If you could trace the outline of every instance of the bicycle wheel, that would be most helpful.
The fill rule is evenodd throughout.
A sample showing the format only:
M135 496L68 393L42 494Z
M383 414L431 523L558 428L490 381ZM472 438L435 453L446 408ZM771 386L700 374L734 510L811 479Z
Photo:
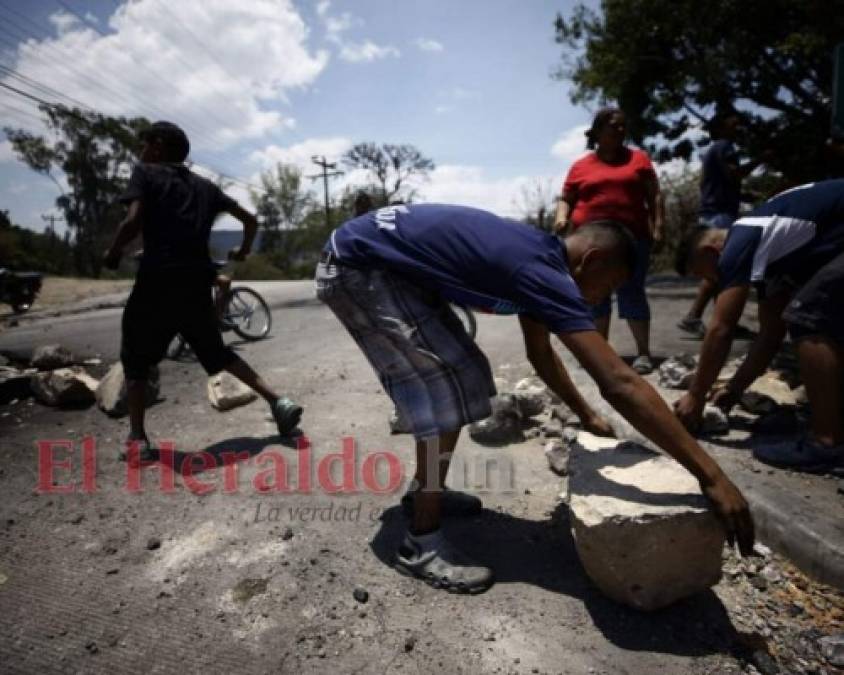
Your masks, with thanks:
M227 303L225 317L232 325L234 331L243 339L252 341L264 338L269 334L272 322L271 312L265 300L255 291L246 287L237 287L231 289Z
M464 328L467 334L474 339L477 334L477 322L473 312L468 307L461 305L452 303L451 308L457 316Z

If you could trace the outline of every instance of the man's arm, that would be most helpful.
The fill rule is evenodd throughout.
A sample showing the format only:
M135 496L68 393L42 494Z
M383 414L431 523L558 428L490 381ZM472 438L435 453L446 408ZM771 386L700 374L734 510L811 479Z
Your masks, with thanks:
M646 179L646 199L648 210L650 231L652 239L657 243L662 241L664 232L665 212L665 201L660 189L658 179L655 174L650 174Z
M244 260L251 251L258 227L258 222L254 215L237 204L234 204L226 211L243 224L244 234L241 246L231 254L231 259L239 261Z
M715 382L729 354L733 332L743 312L750 290L750 285L742 285L728 288L722 291L716 299L713 317L707 329L703 343L697 368L687 393L675 403L675 412L686 427L693 430L699 426L708 393Z
M570 191L564 191L558 202L554 222L554 231L559 234L563 233L569 220L570 214L574 205L575 197Z
M104 264L106 268L114 270L119 266L124 247L139 235L142 229L141 210L141 200L133 200L130 204L126 215L120 224L111 245L104 255Z
M718 465L687 432L654 389L621 360L600 334L595 331L582 331L558 336L599 386L602 396L627 420L639 431L674 458L697 478L704 493L711 501L724 522L730 543L737 539L742 553L747 555L753 551L754 529L748 506L740 492L729 480Z
M559 356L550 343L550 335L546 326L523 315L519 315L520 325L523 333L527 357L537 374L553 392L559 396L579 418L583 428L597 435L614 437L615 433L608 421L594 411L581 395L570 378Z
M753 342L742 364L726 386L713 394L712 402L727 412L739 401L742 394L766 369L778 351L787 331L787 326L781 315L790 298L790 294L782 293L763 300L759 306L759 315L760 329L759 334Z

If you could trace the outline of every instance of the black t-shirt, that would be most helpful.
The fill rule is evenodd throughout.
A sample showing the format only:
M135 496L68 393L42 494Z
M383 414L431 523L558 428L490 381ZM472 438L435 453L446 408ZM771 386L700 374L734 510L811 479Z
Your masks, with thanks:
M722 139L714 142L705 154L702 163L701 196L700 212L702 216L710 216L725 213L737 218L740 202L740 183L729 174L728 165L737 163L737 153L733 144L726 140Z
M160 269L172 270L194 268L211 269L211 262L208 250L209 235L215 219L222 212L229 210L238 204L212 182L191 172L186 166L174 164L151 164L139 163L134 168L126 190L119 200L125 204L140 199L144 250L141 265L141 270Z

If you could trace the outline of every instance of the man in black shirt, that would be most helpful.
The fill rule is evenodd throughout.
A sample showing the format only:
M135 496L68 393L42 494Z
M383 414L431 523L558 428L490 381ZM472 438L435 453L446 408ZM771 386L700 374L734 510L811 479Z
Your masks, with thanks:
M252 388L268 402L281 436L295 429L303 409L286 398L279 397L260 376L223 343L211 292L215 272L208 250L208 240L214 220L225 211L244 225L244 238L239 249L231 253L234 260L242 260L249 254L257 229L257 220L212 182L193 173L183 163L189 151L189 140L177 125L164 121L155 123L140 136L143 143L139 157L121 201L128 205L128 212L104 258L106 266L113 269L118 266L124 247L139 234L143 235L144 248L135 283L123 314L122 325L121 359L126 377L130 427L128 442L139 443L143 457L152 454L144 424L146 382L150 368L161 361L171 340L178 332L192 348L201 364L210 375L226 370Z

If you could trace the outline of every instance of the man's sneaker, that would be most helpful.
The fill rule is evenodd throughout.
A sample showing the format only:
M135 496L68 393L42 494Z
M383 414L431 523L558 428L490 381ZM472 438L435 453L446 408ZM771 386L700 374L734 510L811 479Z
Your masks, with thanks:
M144 437L139 439L129 437L125 442L125 449L119 453L118 457L120 461L129 461L136 457L138 462L146 462L155 461L158 457L158 451L150 442L148 438ZM136 445L137 453L133 450Z
M441 495L441 513L445 516L456 516L456 517L477 515L481 513L483 508L482 502L478 497L462 492L444 488ZM418 490L411 489L401 498L401 506L406 516L412 516L415 496Z
M698 338L704 338L706 330L705 324L703 322L700 318L686 316L681 321L677 323L677 327L684 331L693 335Z
M735 328L733 332L733 338L739 340L753 340L757 337L758 333L747 327L739 324Z
M792 469L809 473L844 475L844 444L833 446L825 446L811 440L806 436L797 441L789 441L760 445L753 450L754 457L763 462L779 467Z
M491 569L478 565L451 545L442 534L441 529L425 535L414 535L408 532L398 550L395 561L395 569L405 575L420 578L433 587L455 593L475 594L483 592L494 584L494 576Z
M272 407L271 410L273 418L277 425L280 436L285 436L295 429L301 418L303 411L302 407L294 403L289 399L284 397L278 399Z
M631 365L631 368L640 375L647 375L654 371L654 365L649 355L638 355Z

